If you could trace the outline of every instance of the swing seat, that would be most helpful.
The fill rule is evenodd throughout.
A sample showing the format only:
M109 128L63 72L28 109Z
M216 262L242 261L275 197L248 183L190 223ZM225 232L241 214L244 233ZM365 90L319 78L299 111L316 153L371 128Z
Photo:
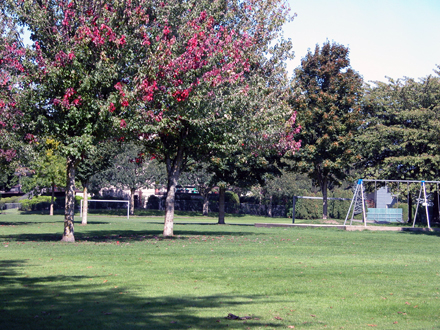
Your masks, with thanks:
M403 209L399 208L368 208L367 215L367 221L371 221L378 222L382 223L395 222L403 223Z

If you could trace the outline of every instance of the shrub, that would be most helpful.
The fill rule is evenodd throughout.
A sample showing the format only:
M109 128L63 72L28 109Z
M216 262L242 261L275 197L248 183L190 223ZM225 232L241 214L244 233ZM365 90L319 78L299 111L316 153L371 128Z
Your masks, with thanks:
M160 197L154 195L150 195L147 202L147 209L152 209L157 210L159 209L160 201Z
M240 204L240 199L238 195L235 192L231 191L226 191L225 194L225 202L229 203Z
M22 210L25 211L38 211L46 209L48 209L50 206L51 197L49 196L38 196L31 199L29 199L21 200L20 202L22 206Z

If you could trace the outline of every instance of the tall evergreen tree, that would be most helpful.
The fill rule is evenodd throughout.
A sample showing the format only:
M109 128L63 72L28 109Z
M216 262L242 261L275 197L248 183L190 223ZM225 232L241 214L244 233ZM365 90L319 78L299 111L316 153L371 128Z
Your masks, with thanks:
M322 47L316 46L314 52L309 51L306 56L302 59L300 67L296 69L294 80L294 92L291 100L291 104L297 112L297 122L302 128L297 137L301 142L301 149L293 155L294 165L291 169L305 173L319 185L323 196L323 219L326 219L328 214L327 193L329 185L334 184L339 185L346 176L356 157L353 140L357 130L361 124L361 117L360 102L363 92L362 87L363 81L360 75L350 67L348 47L335 43L325 42Z

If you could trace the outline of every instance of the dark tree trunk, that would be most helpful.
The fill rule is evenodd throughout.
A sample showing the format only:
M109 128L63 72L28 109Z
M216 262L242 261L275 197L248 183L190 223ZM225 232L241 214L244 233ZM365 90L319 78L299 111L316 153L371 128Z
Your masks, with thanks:
M408 192L408 223L411 224L412 222L412 197L410 192Z
M134 215L134 200L135 190L136 190L135 188L131 188L130 191L130 215Z
M218 224L225 224L225 186L221 185L220 187L219 194L219 213Z
M66 182L65 203L65 210L64 229L63 236L61 241L68 242L75 242L74 233L74 218L75 196L75 172L76 162L73 157L67 157L67 178Z

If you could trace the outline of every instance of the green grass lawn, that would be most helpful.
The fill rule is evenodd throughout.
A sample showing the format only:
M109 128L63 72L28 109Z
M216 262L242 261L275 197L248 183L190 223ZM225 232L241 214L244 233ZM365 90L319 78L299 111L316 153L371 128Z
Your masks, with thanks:
M158 216L129 218L91 215L87 226L75 225L76 243L59 243L63 226L63 216L25 215L10 213L0 215L0 329L290 329L440 329L440 233L382 232L349 232L328 228L257 228L251 225L256 222L269 222L267 218L251 217L227 217L228 225L216 225L216 218L176 215L174 239L162 239L162 218ZM225 319L228 313L248 318L239 320ZM269 219L273 222L289 222L291 219Z

